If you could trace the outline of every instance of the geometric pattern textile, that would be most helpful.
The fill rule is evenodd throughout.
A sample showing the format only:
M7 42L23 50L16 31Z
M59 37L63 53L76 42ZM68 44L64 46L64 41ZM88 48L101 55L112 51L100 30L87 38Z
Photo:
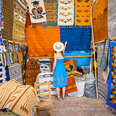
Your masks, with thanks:
M67 42L66 50L67 52L72 51L88 51L90 50L91 40L91 26L77 26L73 27L75 26L71 26L69 27L60 27L60 36L61 42L65 43L66 40Z
M58 25L65 26L73 25L74 21L74 0L58 0Z
M53 26L51 25L56 26L57 26L57 18L58 8L57 9L58 5L57 1L59 0L44 0L45 8L45 9L47 13L46 12L47 22L41 26Z
M75 0L75 25L82 26L90 26L91 24L91 8L92 0Z

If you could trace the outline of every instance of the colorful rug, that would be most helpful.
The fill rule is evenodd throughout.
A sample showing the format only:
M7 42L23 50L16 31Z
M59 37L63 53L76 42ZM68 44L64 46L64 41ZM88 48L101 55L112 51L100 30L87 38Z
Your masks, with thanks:
M58 11L58 0L44 0L45 8L45 9L47 13L46 12L47 22L46 23L41 26L57 26L57 19L58 15L57 17Z
M65 93L71 93L77 91L77 88L75 79L73 74L69 74L71 75L67 75L68 83L68 87L67 85ZM70 71L70 73L74 71L76 71L75 64L74 66L73 60L71 60L67 62L66 61L65 66L66 72L69 73Z
M75 24L74 23L74 17L73 19L74 15L74 0L58 0L58 25L63 26L67 26Z
M65 93L69 93L76 92L78 89L77 88L75 79L73 74L68 76L67 75L68 83L68 87L67 85Z
M28 3L30 13L31 23L41 23L46 22L46 13L45 9L44 2L43 0L29 0Z
M91 8L92 0L75 0L75 25L82 26L90 26L91 24Z

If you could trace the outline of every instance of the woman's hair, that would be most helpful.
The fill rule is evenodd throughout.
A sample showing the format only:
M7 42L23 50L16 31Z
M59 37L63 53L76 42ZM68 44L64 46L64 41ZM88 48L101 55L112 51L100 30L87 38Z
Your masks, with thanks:
M60 51L62 52L58 52L62 54L63 57L64 55L63 51ZM57 51L54 52L57 53Z

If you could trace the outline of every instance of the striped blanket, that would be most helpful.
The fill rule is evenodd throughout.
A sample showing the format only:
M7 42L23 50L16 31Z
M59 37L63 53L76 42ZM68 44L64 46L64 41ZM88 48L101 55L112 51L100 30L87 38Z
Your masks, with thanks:
M8 109L17 114L21 116L30 116L32 108L36 100L36 92L33 87L32 87L28 85L22 85L16 81L15 80L11 80L7 82L4 82L4 83L0 85L0 109L8 108Z

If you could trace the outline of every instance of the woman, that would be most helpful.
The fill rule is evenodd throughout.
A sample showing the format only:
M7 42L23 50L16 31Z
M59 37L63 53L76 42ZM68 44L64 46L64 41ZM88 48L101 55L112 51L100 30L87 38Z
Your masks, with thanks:
M54 75L53 82L54 87L56 87L56 89L58 100L60 97L60 88L62 88L62 97L64 100L65 92L65 86L69 85L68 84L67 77L67 75L64 64L64 51L66 47L67 43L66 41L64 46L64 44L60 42L56 42L53 46L55 53L54 54L54 58L53 71Z

